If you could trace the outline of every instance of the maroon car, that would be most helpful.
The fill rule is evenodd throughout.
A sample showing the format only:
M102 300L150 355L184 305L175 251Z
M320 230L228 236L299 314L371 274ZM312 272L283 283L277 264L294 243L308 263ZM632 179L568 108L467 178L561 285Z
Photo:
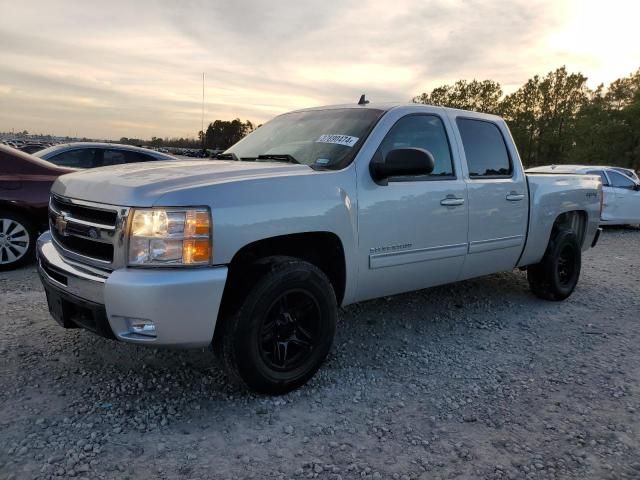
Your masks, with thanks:
M7 146L0 145L0 271L15 268L32 259L37 237L39 233L48 229L47 210L51 186L58 176L76 170L57 166Z

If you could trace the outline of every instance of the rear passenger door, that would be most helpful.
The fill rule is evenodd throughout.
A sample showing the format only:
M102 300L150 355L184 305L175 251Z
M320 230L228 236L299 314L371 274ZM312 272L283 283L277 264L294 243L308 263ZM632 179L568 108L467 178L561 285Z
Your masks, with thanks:
M460 279L470 278L501 271L507 271L514 268L524 247L528 218L528 190L525 176L520 165L515 163L518 158L512 142L508 142L510 135L504 122L485 119L460 116L453 112L449 118L455 122L462 152L464 174L467 185L469 221L469 241L468 252Z

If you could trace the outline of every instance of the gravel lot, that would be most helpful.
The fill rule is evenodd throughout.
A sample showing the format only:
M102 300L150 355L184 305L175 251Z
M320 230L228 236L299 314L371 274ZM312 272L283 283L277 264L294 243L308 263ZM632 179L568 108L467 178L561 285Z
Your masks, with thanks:
M597 248L584 255L582 277L575 294L563 303L546 303L530 295L524 273L519 271L350 306L342 311L335 346L327 363L311 383L296 392L277 398L254 396L228 387L211 351L164 351L119 344L82 331L60 329L48 315L44 295L33 266L0 275L0 478L254 478L533 479L586 478L601 479L640 478L640 368L639 313L640 231L635 229L607 229Z

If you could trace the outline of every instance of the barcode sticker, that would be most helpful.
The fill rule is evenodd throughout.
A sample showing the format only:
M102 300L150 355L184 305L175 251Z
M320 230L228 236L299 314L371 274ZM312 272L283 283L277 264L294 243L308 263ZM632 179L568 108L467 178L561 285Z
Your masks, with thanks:
M347 135L333 134L324 134L319 137L316 142L324 143L337 144L352 147L356 144L359 139L360 138Z

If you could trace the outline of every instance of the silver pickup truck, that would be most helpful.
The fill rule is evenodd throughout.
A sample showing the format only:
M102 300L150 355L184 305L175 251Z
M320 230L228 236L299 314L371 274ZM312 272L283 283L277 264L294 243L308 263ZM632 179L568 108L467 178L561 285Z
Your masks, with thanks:
M50 203L50 229L37 243L38 266L52 315L64 328L81 327L123 342L174 347L213 347L233 379L258 392L280 394L302 385L315 373L331 348L339 306L513 269L526 269L533 294L548 300L563 300L571 294L579 278L582 252L598 240L602 196L599 176L525 174L506 123L496 116L423 105L366 105L313 108L284 114L268 122L213 161L158 162L101 168L62 176L54 183Z

